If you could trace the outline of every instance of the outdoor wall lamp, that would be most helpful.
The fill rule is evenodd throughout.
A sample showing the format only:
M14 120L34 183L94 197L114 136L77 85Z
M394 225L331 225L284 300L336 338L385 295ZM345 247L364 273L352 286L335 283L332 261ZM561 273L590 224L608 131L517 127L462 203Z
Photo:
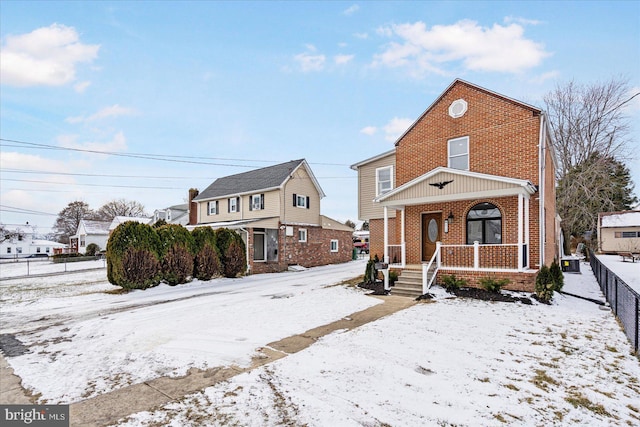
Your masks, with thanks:
M454 216L451 210L447 218L449 224L451 224L452 223L454 219Z

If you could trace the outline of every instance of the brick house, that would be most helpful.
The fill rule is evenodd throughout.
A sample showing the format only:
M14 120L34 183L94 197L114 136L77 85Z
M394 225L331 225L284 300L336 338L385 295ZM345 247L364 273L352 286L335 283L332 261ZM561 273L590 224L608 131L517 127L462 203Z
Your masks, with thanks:
M189 229L199 226L233 229L241 234L247 248L248 272L257 273L284 271L291 265L310 267L350 261L352 256L352 228L320 214L320 201L325 195L306 160L301 159L217 179L201 193L194 189L189 194Z
M534 290L535 276L541 265L548 265L558 257L558 239L559 224L555 207L555 168L548 124L542 110L459 79L452 83L395 143L395 148L352 165L358 173L358 191L359 219L369 221L371 256L377 255L393 268L402 271L393 293L423 294L439 276L453 274L476 287L481 277L509 278L511 282L507 289Z

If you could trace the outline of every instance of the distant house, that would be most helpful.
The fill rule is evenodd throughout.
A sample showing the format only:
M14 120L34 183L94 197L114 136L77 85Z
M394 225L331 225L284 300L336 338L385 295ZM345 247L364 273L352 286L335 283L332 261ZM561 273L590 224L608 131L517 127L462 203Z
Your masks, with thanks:
M36 238L36 228L28 224L5 224L2 228L2 234L0 244L0 259L13 259L43 256L50 256L58 253L62 253L66 246L65 244L57 242L39 239Z
M600 213L598 217L598 230L599 250L604 253L614 253L623 252L640 253L640 210Z
M392 292L400 294L401 284L408 295L421 293L438 277L453 274L476 286L482 277L505 278L511 280L510 289L533 291L537 271L544 265L549 265L559 256L558 225L555 204L555 162L547 118L541 109L458 79L454 81L400 137L392 150L376 155L351 166L358 172L358 219L369 222L371 256L377 255L402 273ZM419 277L416 285L411 277Z
M126 222L133 221L145 224L152 224L152 218L146 217L135 217L119 216L115 216L109 225L108 228L109 233L122 224Z
M152 224L158 221L163 220L170 224L176 224L186 226L189 222L189 204L179 204L163 209L156 209L153 215Z
M109 235L111 222L105 221L87 220L83 219L79 222L76 234L70 237L70 252L75 253L85 254L87 246L91 244L95 244L98 246L98 250L105 250Z
M308 267L350 261L352 254L352 228L320 214L320 201L325 195L306 160L301 159L217 179L200 193L196 190L190 191L190 215L189 228L204 226L233 229L240 233L245 242L247 250L248 270L253 273L273 272L286 270L290 264Z

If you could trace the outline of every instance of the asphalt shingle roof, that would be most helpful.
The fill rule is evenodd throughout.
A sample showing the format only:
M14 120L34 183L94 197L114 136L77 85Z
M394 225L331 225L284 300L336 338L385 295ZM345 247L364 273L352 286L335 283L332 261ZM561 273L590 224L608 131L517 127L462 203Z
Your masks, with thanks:
M299 159L276 165L241 173L220 178L217 179L197 196L194 199L195 201L216 198L236 194L240 194L257 191L280 186L290 175L305 159Z

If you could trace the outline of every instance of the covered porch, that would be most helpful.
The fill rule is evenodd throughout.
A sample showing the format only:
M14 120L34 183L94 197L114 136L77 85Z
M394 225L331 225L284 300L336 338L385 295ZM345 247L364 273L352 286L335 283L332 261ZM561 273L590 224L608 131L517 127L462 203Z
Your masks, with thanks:
M376 198L383 207L384 259L389 268L400 269L421 267L424 294L431 285L441 269L450 272L469 272L520 273L529 270L531 255L531 197L538 189L529 181L440 167ZM389 228L389 211L396 210L396 220L394 233ZM389 241L392 235L397 236L396 241Z

